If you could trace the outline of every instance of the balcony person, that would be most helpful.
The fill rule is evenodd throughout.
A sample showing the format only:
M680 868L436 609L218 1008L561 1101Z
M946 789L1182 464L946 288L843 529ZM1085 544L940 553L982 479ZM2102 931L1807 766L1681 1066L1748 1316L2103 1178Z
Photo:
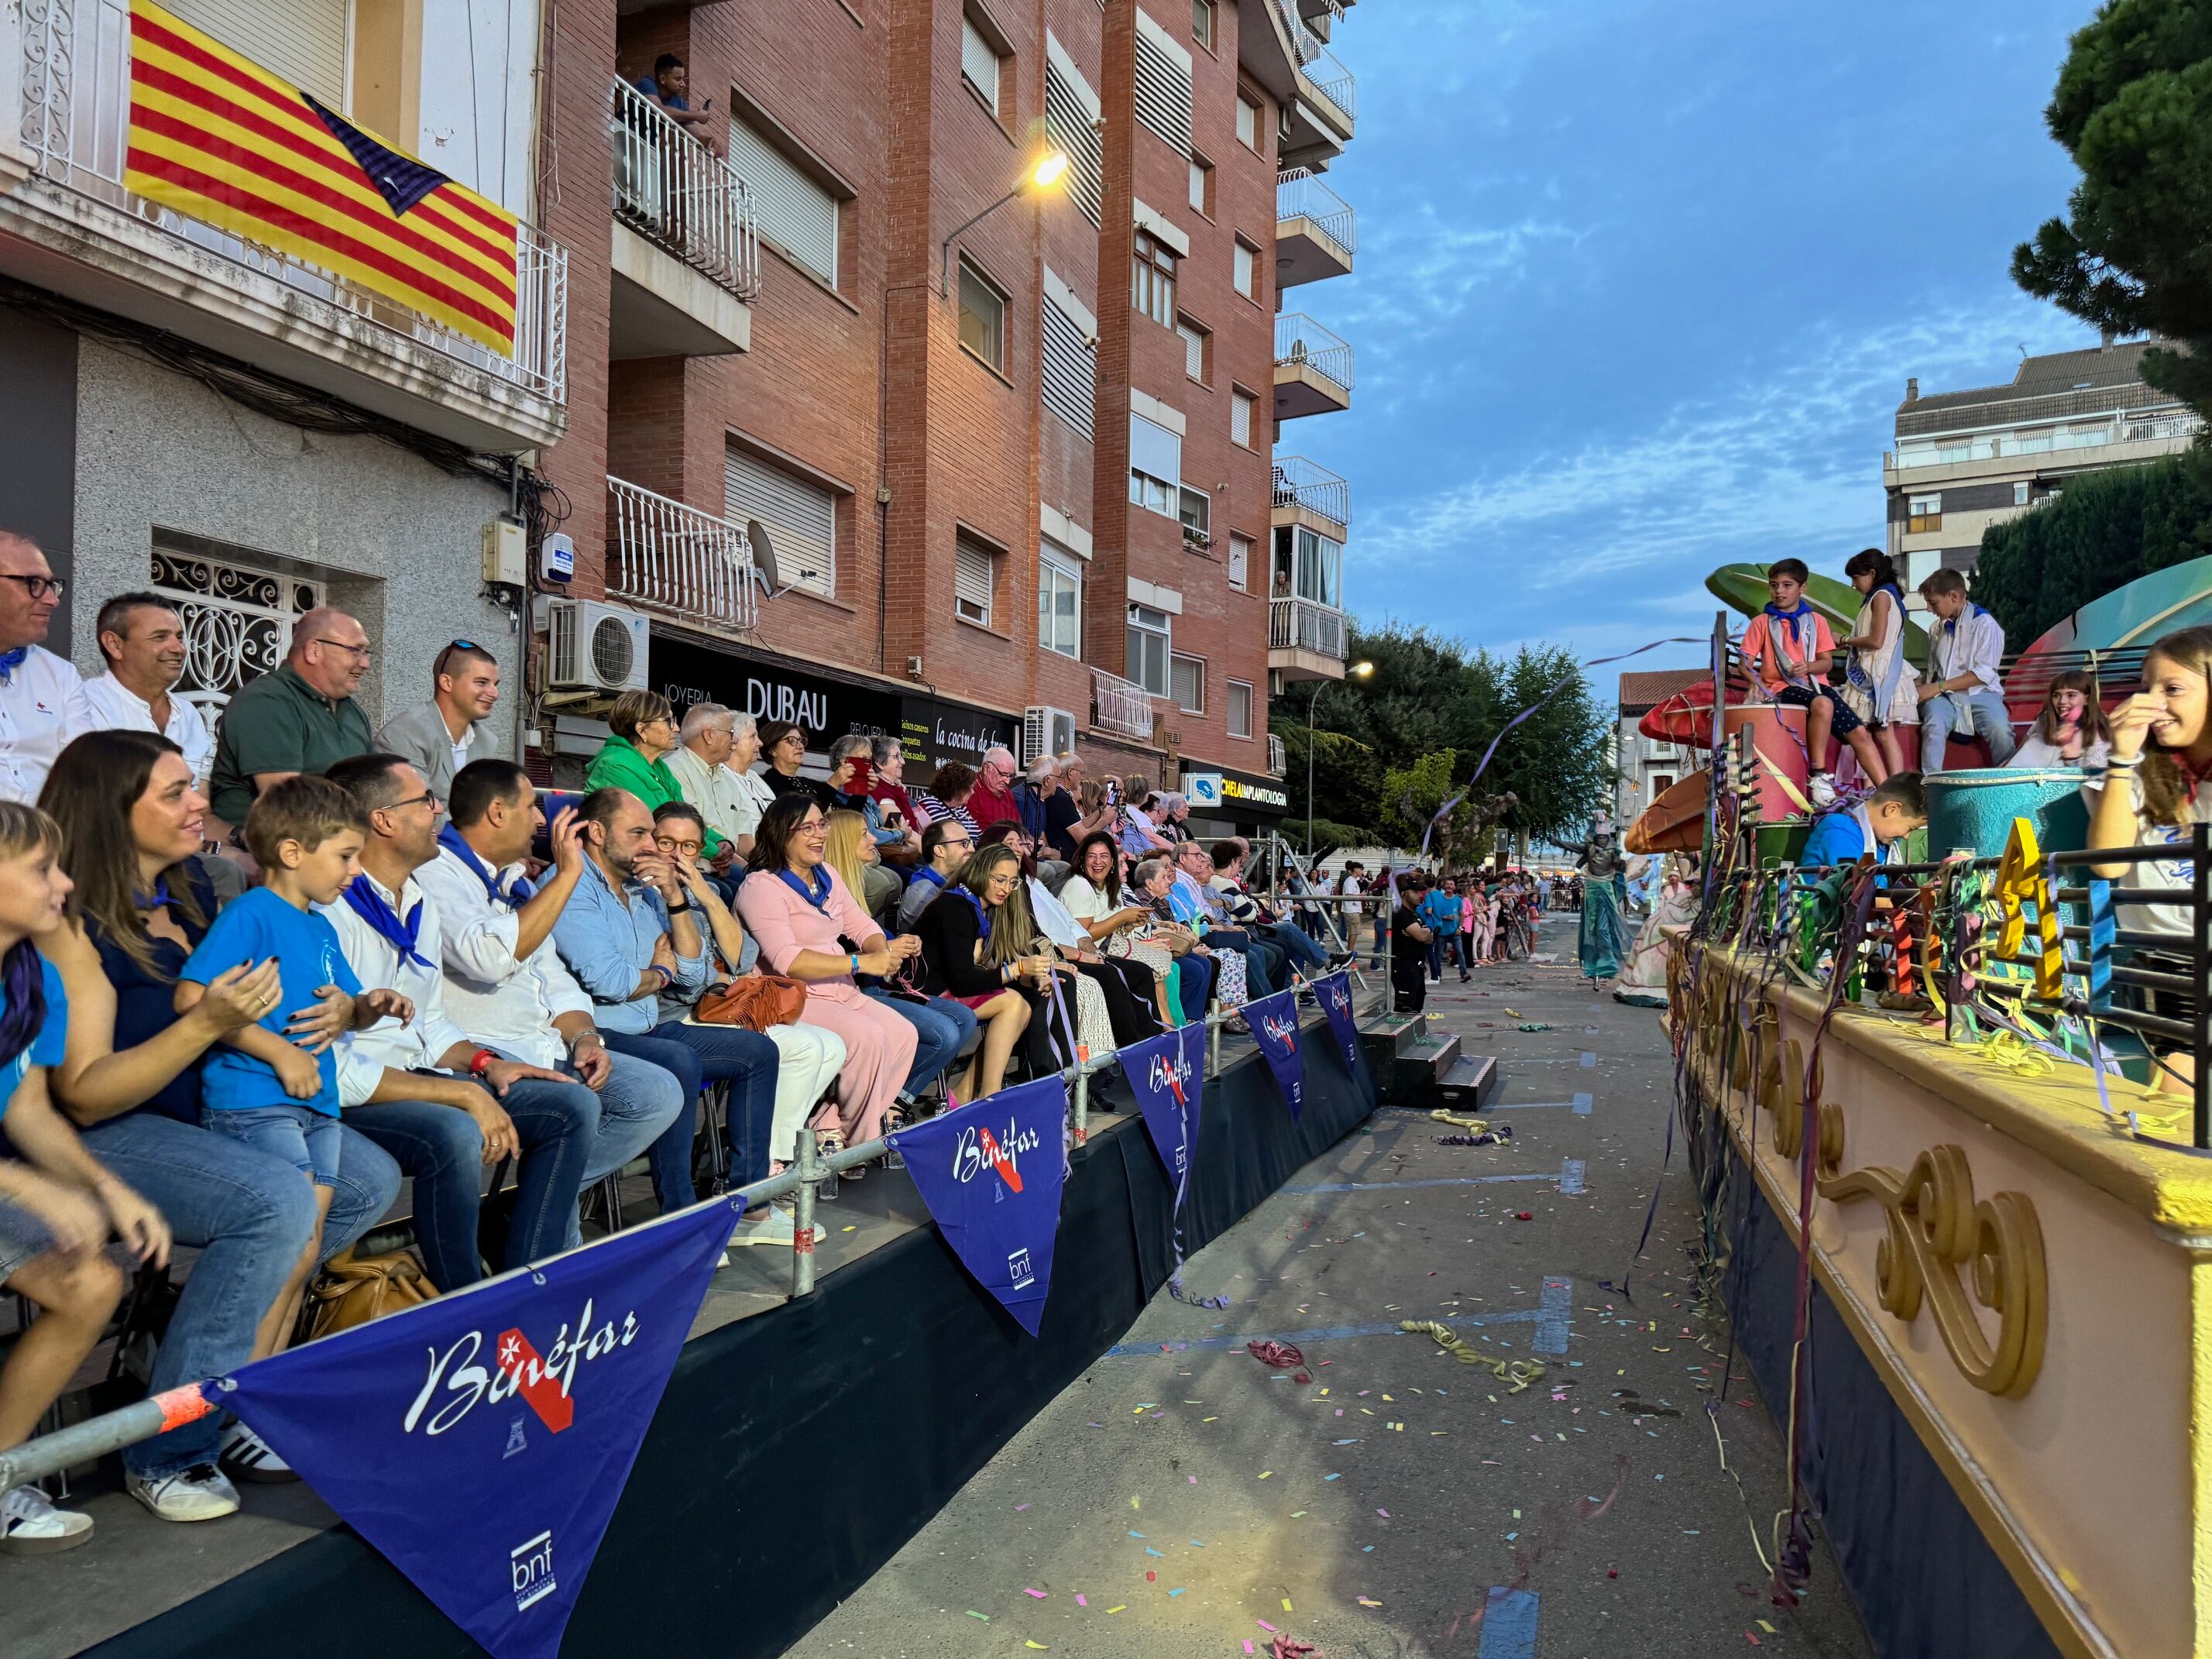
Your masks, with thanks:
M318 607L295 623L285 660L278 668L250 682L230 699L220 720L210 787L214 815L230 828L229 846L242 849L240 830L256 797L276 784L301 774L319 774L340 761L371 750L370 722L354 696L372 661L373 649L359 621L335 607Z
M676 54L664 52L656 59L652 74L640 78L635 84L636 90L667 117L719 157L724 153L724 143L716 118L711 113L711 96L696 111L689 101L688 65Z
M189 701L170 695L187 660L187 644L183 617L167 601L149 592L131 592L112 598L102 605L96 624L97 644L107 665L105 672L85 682L85 693L99 728L159 733L177 745L192 774L195 790L205 793L213 763L216 741L199 709Z
M429 793L442 804L450 794L453 775L468 763L501 696L501 669L488 650L469 640L455 640L441 649L433 665L433 697L392 718L376 736L378 750L400 757L422 775Z
M666 758L680 747L680 729L670 702L659 693L634 690L617 696L607 715L611 735L589 765L586 777L587 789L623 788L643 803L647 812L667 802L683 800L685 797ZM710 825L708 836L708 860L727 862L726 842Z
M42 647L63 592L39 545L21 533L0 528L0 799L30 803L36 799L57 756L70 740L100 725L75 666Z

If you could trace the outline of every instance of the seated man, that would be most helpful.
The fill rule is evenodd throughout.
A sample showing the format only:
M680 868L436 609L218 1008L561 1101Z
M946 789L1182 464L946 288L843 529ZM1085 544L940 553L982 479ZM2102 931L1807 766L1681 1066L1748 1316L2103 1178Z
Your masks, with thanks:
M708 985L707 947L696 908L674 862L659 850L652 812L624 788L595 789L578 804L586 864L575 895L554 924L554 939L564 963L596 1004L598 1020L610 1049L664 1067L682 1084L687 1104L652 1154L654 1188L664 1215L695 1202L691 1165L698 1096L706 1083L726 1082L732 1184L743 1185L767 1179L780 1057L776 1045L763 1035L740 1026L690 1023L683 1013ZM748 1215L732 1238L734 1244L790 1244L794 1237L789 1217L770 1205Z
M975 840L964 826L950 816L936 819L922 833L921 843L923 859L899 902L896 917L899 932L912 932L921 915L957 876L973 851Z
M1175 881L1169 897L1176 919L1202 933L1207 945L1234 950L1243 955L1247 965L1247 993L1253 999L1264 998L1284 988L1287 954L1282 947L1254 933L1230 927L1226 908L1211 885L1214 869L1212 858L1203 843L1186 841L1176 850Z
M471 640L455 639L441 650L434 662L432 697L391 718L375 736L379 752L391 753L409 763L423 778L428 791L441 805L450 793L453 775L471 759L471 752L484 735L485 724L495 708L501 692L501 670L491 653Z
M599 1097L598 1124L582 1178L586 1186L615 1172L666 1135L683 1113L684 1096L676 1078L657 1066L608 1049L592 1018L592 1004L562 965L553 946L551 931L580 884L583 865L577 821L567 810L556 818L550 838L556 858L539 891L521 878L521 866L541 822L534 787L520 767L505 759L474 761L456 775L447 824L439 832L440 855L414 872L416 884L437 906L447 1011L471 1042L583 1083ZM564 1249L581 1243L579 1219L568 1214Z

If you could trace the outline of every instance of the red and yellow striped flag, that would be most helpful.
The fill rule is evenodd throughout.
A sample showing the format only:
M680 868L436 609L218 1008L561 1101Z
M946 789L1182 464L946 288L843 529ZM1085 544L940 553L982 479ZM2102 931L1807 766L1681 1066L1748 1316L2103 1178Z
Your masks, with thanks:
M519 221L503 209L390 146L149 0L131 0L131 93L125 185L185 216L312 263L511 356L514 348Z

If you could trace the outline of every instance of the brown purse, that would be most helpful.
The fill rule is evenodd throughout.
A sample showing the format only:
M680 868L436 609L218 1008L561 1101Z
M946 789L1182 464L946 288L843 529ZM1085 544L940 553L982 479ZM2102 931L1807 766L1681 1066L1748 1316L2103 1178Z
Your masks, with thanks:
M440 1293L423 1273L414 1256L404 1250L358 1258L351 1248L331 1258L314 1280L301 1310L299 1341L313 1340L435 1298Z
M758 973L734 979L720 988L702 994L690 1017L696 1024L735 1025L763 1034L773 1027L797 1023L806 1006L807 988L802 981L784 975Z

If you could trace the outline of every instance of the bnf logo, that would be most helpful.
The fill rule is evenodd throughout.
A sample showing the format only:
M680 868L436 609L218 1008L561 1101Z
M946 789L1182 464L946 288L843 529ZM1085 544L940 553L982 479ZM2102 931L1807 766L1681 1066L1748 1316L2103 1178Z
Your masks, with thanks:
M511 1582L518 1613L526 1610L556 1590L551 1534L548 1529L511 1551Z
M1006 1260L1011 1281L1010 1289L1018 1291L1029 1287L1034 1281L1034 1273L1029 1250L1024 1247L1012 1251Z

